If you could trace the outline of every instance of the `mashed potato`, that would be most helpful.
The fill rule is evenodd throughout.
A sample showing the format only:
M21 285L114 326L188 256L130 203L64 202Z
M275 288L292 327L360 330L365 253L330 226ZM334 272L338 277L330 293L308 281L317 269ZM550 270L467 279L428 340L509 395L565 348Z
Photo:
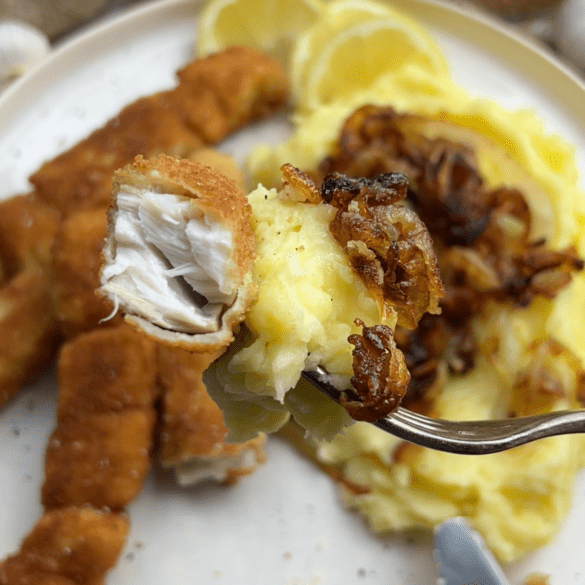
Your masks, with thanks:
M352 347L347 339L350 334L360 332L354 321L357 317L367 324L383 323L393 327L395 323L382 318L378 304L366 292L365 286L350 267L346 254L332 236L328 228L336 209L331 206L306 204L287 200L272 190L259 186L248 198L252 208L254 229L257 241L257 258L254 265L254 277L258 285L258 298L245 319L249 334L240 338L206 378L210 391L223 410L226 423L230 430L230 440L242 441L244 437L255 436L257 430L272 431L285 423L291 411L297 421L317 435L331 437L350 420L344 410L301 380L301 370L323 365L330 374L332 382L339 388L347 388L352 374Z
M356 423L330 442L319 442L316 455L325 463L337 465L346 481L339 486L346 505L363 513L374 531L383 532L422 528L430 529L448 517L462 515L481 533L500 560L508 562L551 541L570 507L575 473L585 465L585 436L570 436L550 438L503 453L479 457L456 456L407 445L368 424ZM533 218L533 237L544 236L555 251L572 244L581 258L585 258L585 196L580 192L573 148L558 137L545 134L541 120L531 111L509 112L491 101L471 98L448 78L429 78L414 70L403 72L399 78L379 78L367 91L295 119L295 131L289 141L275 148L258 147L250 157L250 166L257 179L270 185L276 180L279 164L289 161L307 171L314 170L330 152L345 118L363 103L379 104L445 121L479 132L493 143L494 150L486 149L478 153L480 171L489 186L514 185L534 196L528 201ZM447 377L433 405L432 416L472 420L504 416L513 403L519 415L581 406L578 393L583 381L579 373L585 364L585 274L581 271L553 301L537 297L526 309L494 303L471 324L481 344L481 354L474 368L466 374ZM514 383L524 372L542 364L565 391L540 403L520 394ZM521 172L510 174L507 157L521 167ZM347 485L362 486L354 492Z

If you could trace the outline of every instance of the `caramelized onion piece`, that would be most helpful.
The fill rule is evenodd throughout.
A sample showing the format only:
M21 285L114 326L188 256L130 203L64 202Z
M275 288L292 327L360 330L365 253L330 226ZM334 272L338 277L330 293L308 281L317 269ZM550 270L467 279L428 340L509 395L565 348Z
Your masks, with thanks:
M400 203L406 196L408 184L404 175L393 173L381 175L373 179L352 179L336 173L326 176L321 187L321 194L324 200L339 209L330 225L331 232L337 241L346 249L352 266L359 275L371 294L379 301L385 314L397 311L399 325L413 329L425 312L440 313L438 303L444 292L431 238L425 226L413 211Z
M319 190L317 186L312 179L300 170L289 163L286 163L280 167L283 180L281 193L288 200L293 201L311 203L317 204L321 202L321 198Z
M355 346L352 353L354 375L351 382L357 394L357 399L346 392L341 394L340 401L353 419L374 422L387 415L397 408L408 387L410 376L402 353L396 346L393 339L393 331L389 326L379 325L367 328L361 320L356 319L355 324L362 328L362 335L356 334L349 336L348 341Z

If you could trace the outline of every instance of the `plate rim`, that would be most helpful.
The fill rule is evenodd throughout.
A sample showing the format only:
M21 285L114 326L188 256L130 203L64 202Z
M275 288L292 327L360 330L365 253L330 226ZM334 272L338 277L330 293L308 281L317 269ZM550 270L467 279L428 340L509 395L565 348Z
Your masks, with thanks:
M585 130L585 110L578 101L585 96L585 78L544 44L516 29L513 25L479 9L475 11L471 6L439 0L381 0L428 23L430 14L431 20L445 23L449 19L450 25L441 27L446 32L458 31L457 37L469 41L477 47L488 48L491 54L500 58L520 71L530 73L529 77L544 89L554 87L554 94L562 97L561 101L569 110L570 114L578 119ZM151 0L122 8L77 30L57 43L46 59L39 63L5 89L0 96L0 120L5 109L40 75L101 37L138 20L151 19L168 11L192 8L195 14L204 0ZM536 58L539 63L526 63ZM511 45L520 51L510 51ZM452 20L451 16L457 16L459 21Z

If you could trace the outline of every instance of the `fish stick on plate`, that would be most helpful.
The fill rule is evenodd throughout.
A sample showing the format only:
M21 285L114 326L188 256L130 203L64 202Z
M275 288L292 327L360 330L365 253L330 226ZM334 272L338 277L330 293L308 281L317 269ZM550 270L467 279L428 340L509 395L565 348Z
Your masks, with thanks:
M45 460L45 480L42 490L42 504L49 509L72 505L89 504L98 508L106 506L113 510L120 510L134 498L141 489L143 480L150 466L150 453L156 418L155 402L158 397L155 345L151 340L123 323L121 326L99 329L80 335L63 346L59 355L58 368L59 395L57 413L57 425L49 440Z
M243 319L256 291L251 272L254 259L255 241L250 222L251 212L244 192L232 181L208 167L188 161L162 155L149 161L138 156L134 163L116 172L113 190L113 204L109 217L108 236L104 250L100 292L124 312L127 321L162 343L194 351L212 352L227 346L234 339L233 331Z
M46 163L30 177L40 196L67 215L79 210L103 206L109 203L113 171L132 162L136 155L151 157L161 153L187 157L206 144L215 143L250 122L269 115L284 105L288 98L289 88L284 72L278 63L254 49L240 47L227 49L203 59L195 60L178 72L179 83L176 88L138 99L77 145Z
M48 271L59 218L58 213L33 195L18 196L0 203L0 263L2 267L0 283L0 407L4 406L19 390L23 385L32 381L45 370L56 352L59 339L56 318L53 310L50 296L51 280Z
M224 483L232 483L242 476L250 473L265 459L263 435L246 442L229 444L224 441L228 431L223 422L221 411L209 396L202 380L202 373L221 352L207 353L191 353L180 348L172 348L160 345L158 349L159 379L163 397L163 410L160 443L160 458L164 467L174 468L179 485L189 485L209 478Z
M47 512L43 515L23 541L19 550L0 563L0 585L97 585L102 583L106 572L114 566L126 539L128 531L128 521L123 515L97 510L90 507L69 507Z
M45 265L50 262L52 255L52 248L56 234L59 220L59 213L32 193L13 197L4 201L0 202L0 257L5 268L5 276L14 275L32 264Z
M185 126L182 116L169 96L164 92L139 99L126 107L102 127L64 153L47 162L29 178L42 197L56 207L66 216L80 210L107 205L110 195L112 174L115 169L128 163L138 154L153 154L166 151L186 155L197 149L203 144L197 134Z
M49 292L51 281L46 269L38 266L30 266L0 287L0 407L4 406L24 385L33 381L48 367L57 350L59 339L56 322Z
M189 126L197 130L200 136L209 144L217 143L229 134L255 120L265 118L284 105L287 101L289 93L289 83L280 64L259 50L251 47L233 46L187 65L177 73L180 81L175 97L186 117Z

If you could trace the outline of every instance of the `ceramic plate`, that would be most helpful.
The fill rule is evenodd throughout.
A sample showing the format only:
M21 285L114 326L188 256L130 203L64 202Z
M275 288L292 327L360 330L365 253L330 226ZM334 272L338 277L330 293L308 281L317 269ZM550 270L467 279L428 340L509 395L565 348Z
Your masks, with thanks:
M108 585L224 584L255 585L390 585L431 585L436 579L430 535L373 537L360 517L343 509L332 481L276 437L268 445L269 460L255 474L232 487L205 485L189 489L178 489L171 475L155 467L138 499L129 508L132 527L128 543L115 569L108 575ZM28 191L27 177L43 162L68 148L116 114L122 106L143 95L174 86L174 72L192 57L199 4L190 0L173 0L142 5L81 32L58 48L47 61L12 86L0 98L0 198ZM447 54L455 80L472 93L496 99L507 108L534 107L550 131L558 132L577 146L579 169L585 177L585 90L579 79L542 49L492 21L477 20L473 14L448 4L419 0L401 0L393 3L425 24ZM45 442L54 425L56 386L51 372L25 391L0 413L0 558L14 551L41 513L39 499ZM553 585L585 585L582 545L585 540L585 475L581 475L575 487L575 504L554 543L505 570L514 585L532 571L551 573ZM247 130L223 146L242 160L253 142L279 141L286 135L286 127L281 120Z

